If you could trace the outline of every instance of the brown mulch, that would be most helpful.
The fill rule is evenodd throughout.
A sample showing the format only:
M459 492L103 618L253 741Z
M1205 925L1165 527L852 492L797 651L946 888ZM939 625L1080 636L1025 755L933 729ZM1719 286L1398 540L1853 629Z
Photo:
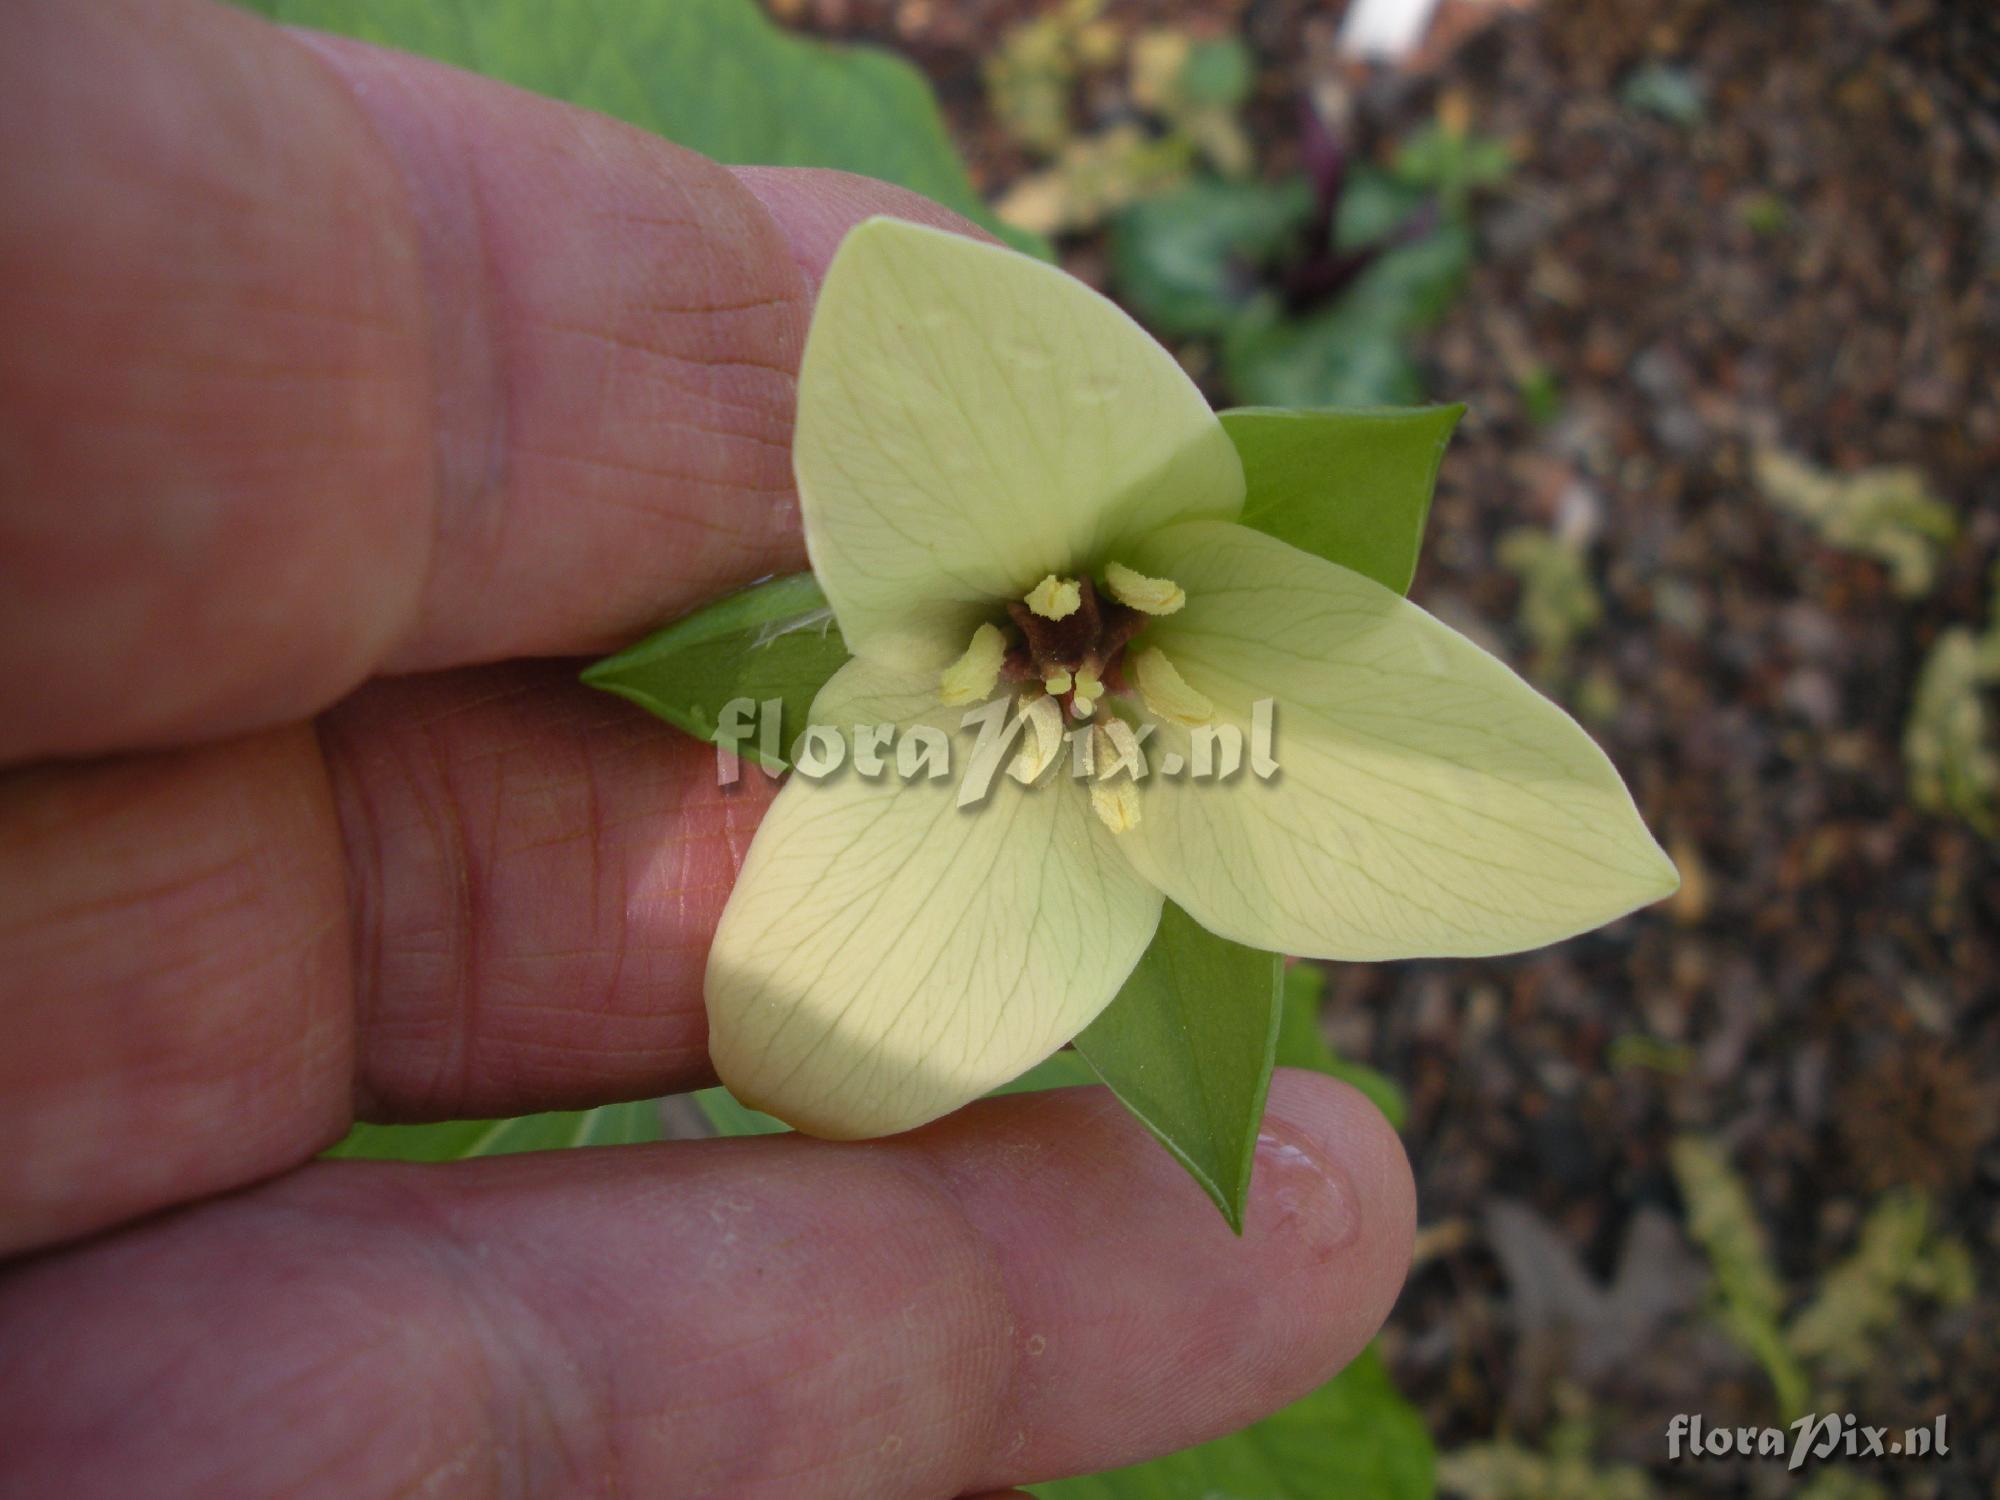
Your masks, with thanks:
M1425 347L1435 395L1472 407L1447 461L1414 598L1520 663L1530 655L1515 621L1519 581L1496 561L1496 538L1517 525L1581 527L1605 609L1551 687L1586 716L1687 877L1676 900L1589 937L1515 960L1334 967L1327 1022L1338 1046L1405 1085L1425 1225L1446 1226L1417 1270L1385 1340L1398 1376L1447 1448L1501 1434L1538 1442L1577 1372L1521 1324L1519 1293L1491 1243L1496 1203L1554 1231L1589 1275L1608 1280L1646 1214L1680 1215L1665 1146L1690 1130L1720 1140L1744 1175L1789 1285L1807 1291L1848 1249L1867 1206L1894 1184L1922 1184L1982 1265L1983 1297L1969 1310L1912 1309L1842 1395L1865 1421L1899 1426L1950 1413L1955 1461L1876 1473L1898 1495L1984 1495L2000 1450L2000 852L1967 828L1911 807L1899 743L1917 669L1941 628L1983 621L2000 540L2000 19L1990 0L1555 0L1498 18L1426 76L1361 75L1335 55L1336 7L1289 0L1113 4L1113 18L1237 30L1258 53L1254 125L1267 172L1285 171L1299 99L1332 86L1352 101L1359 144L1377 151L1450 105L1520 148L1519 170L1478 213L1479 256L1468 292ZM1675 1493L1788 1493L1773 1466L1661 1465L1666 1415L1685 1410L1725 1424L1775 1421L1768 1384L1736 1347L1691 1316L1589 1381L1600 1454L1645 1465ZM1755 492L1748 455L1773 442L1829 468L1916 464L1963 523L1934 592L1905 601L1876 564L1832 551ZM929 72L985 189L1002 188L1028 165L984 112L978 61L1003 26L1040 8L1023 0L792 0L773 8L809 29L895 45ZM1698 120L1679 125L1621 103L1622 85L1648 63L1683 70L1704 100ZM1081 274L1100 276L1097 245L1063 247ZM1539 382L1559 397L1553 417L1527 396Z

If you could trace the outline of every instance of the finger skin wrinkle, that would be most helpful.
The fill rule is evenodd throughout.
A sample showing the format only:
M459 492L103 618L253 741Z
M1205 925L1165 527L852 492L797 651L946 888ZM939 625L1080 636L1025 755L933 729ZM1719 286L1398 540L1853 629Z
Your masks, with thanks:
M425 803L432 843L446 872L441 890L449 911L442 930L454 961L447 966L446 1004L439 1009L439 1021L447 1041L440 1070L451 1077L457 1098L469 1094L480 1030L480 1007L485 994L480 967L480 947L474 925L482 880L478 849L494 847L499 821L498 799L479 798L492 809L485 838L476 843L467 833L467 809L476 803L453 785L453 770L436 729L430 726L418 737L424 777L446 786L445 794Z
M675 612L678 603L792 563L800 548L788 460L794 374L805 327L808 293L775 224L728 173L696 155L608 120L362 44L304 34L371 117L418 206L439 381L440 499L436 560L421 619L385 664L392 670L420 669L497 653L539 653L604 640ZM555 572L592 581L572 596L549 596L544 580ZM507 612L507 600L526 595L537 607Z
M344 886L334 839L332 798L309 732L277 731L201 751L0 775L0 1012L9 1022L0 1068L0 1253L172 1203L188 1177L229 1186L281 1168L318 1148L345 1126L352 1051ZM117 861L73 859L73 849L120 848Z
M1280 1074L1241 1240L1102 1089L985 1102L941 1125L865 1146L780 1138L569 1151L432 1166L340 1161L0 1273L0 1449L28 1482L60 1474L65 1496L219 1500L404 1495L563 1497L623 1494L756 1500L935 1500L1122 1464L1225 1431L1312 1388L1374 1334L1407 1259L1413 1198L1399 1146L1370 1105L1326 1080ZM256 1442L214 1442L217 1432L257 1433Z
M0 77L0 150L12 212L0 228L0 483L0 685L39 707L0 726L0 754L58 753L183 740L201 723L244 729L308 710L363 677L415 607L419 578L395 529L407 497L429 491L421 325L404 205L358 114L292 47L275 54L255 44L269 29L242 13L111 0L85 7L26 0L7 9ZM333 584L344 606L307 621L296 603L324 598Z
M708 937L768 790L755 777L730 790L715 786L712 752L575 683L568 666L517 666L375 684L323 719L321 733L342 822L355 910L358 1048L356 1109L369 1118L429 1118L504 1113L523 1096L554 1109L695 1086L710 1079L700 984Z
M646 1494L667 1482L669 1493L788 1500L801 1495L942 1496L960 1492L968 1461L983 1455L1009 1363L999 1351L1012 1323L1002 1276L988 1248L935 1178L884 1153L863 1161L821 1162L871 1213L837 1223L787 1190L790 1171L747 1183L717 1167L677 1183L676 1191L629 1207L642 1239L662 1236L679 1270L671 1320L634 1326L630 1287L603 1267L544 1245L523 1250L497 1280L520 1306L492 1323L516 1341L500 1362L537 1394L572 1465Z
M939 1201L962 1228L967 1243L976 1247L978 1264L985 1278L980 1297L988 1309L986 1325L993 1348L993 1370L978 1410L967 1414L975 1436L965 1445L966 1469L954 1478L959 1489L974 1487L979 1477L1004 1466L1013 1433L1026 1431L1017 1397L1025 1381L1022 1321L1005 1265L993 1243L975 1223L949 1176L932 1170L926 1158L913 1154L899 1155L893 1146L883 1151L884 1159Z
M24 0L0 10L0 143L14 212L0 230L0 603L0 690L40 709L0 723L0 757L22 759L168 744L270 726L320 709L369 675L611 647L729 587L804 564L788 447L811 292L784 230L735 176L694 153L603 117L366 44L286 30L206 0Z

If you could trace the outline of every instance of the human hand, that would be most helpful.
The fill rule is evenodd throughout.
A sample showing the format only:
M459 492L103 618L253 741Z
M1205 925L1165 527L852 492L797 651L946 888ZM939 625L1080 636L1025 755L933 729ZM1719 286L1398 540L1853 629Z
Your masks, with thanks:
M699 984L706 944L768 788L717 788L710 752L581 687L563 656L606 649L740 581L804 565L788 465L793 379L815 282L846 226L882 211L977 232L912 195L840 174L725 169L612 122L407 57L285 32L201 0L16 0L0 24L0 756L0 1032L0 1394L0 1495L547 1494L948 1496L1128 1462L1232 1429L1312 1387L1372 1336L1407 1266L1413 1194L1399 1143L1369 1104L1323 1077L1278 1076L1242 1240L1101 1089L992 1100L907 1136L849 1146L792 1137L554 1153L432 1167L310 1161L355 1118L420 1119L580 1107L710 1083Z

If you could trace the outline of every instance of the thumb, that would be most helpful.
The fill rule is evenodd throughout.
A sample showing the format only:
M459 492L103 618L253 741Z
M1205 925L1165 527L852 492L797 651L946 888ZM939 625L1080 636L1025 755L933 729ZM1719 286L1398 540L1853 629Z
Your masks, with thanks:
M209 0L19 0L0 19L0 407L0 701L36 704L36 713L0 715L0 761L173 743L253 729L310 714L373 673L605 648L730 586L804 564L789 462L794 376L816 280L846 226L880 212L970 229L918 196L839 173L730 172L694 153L600 116L407 55L277 27Z

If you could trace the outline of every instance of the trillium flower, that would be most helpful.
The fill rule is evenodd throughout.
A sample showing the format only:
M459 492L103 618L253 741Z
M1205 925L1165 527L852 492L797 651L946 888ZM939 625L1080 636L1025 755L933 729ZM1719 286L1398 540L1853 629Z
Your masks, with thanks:
M825 278L802 361L794 457L808 553L853 658L820 691L810 718L846 733L870 724L964 738L966 711L1001 700L1031 726L1012 769L982 802L963 807L951 780L896 773L789 779L757 831L716 934L705 977L712 1058L733 1094L805 1131L834 1138L888 1134L924 1123L1016 1076L1072 1039L1112 1001L1153 937L1166 897L1218 936L1266 950L1346 961L1506 953L1567 938L1672 892L1678 880L1605 755L1577 725L1492 656L1373 580L1242 525L1244 470L1222 426L1176 361L1113 304L1068 275L1008 250L880 218L851 231ZM1199 735L1251 734L1260 703L1275 705L1277 773L1200 778L1163 774L1195 759ZM1074 742L1096 747L1090 777L1051 767Z

